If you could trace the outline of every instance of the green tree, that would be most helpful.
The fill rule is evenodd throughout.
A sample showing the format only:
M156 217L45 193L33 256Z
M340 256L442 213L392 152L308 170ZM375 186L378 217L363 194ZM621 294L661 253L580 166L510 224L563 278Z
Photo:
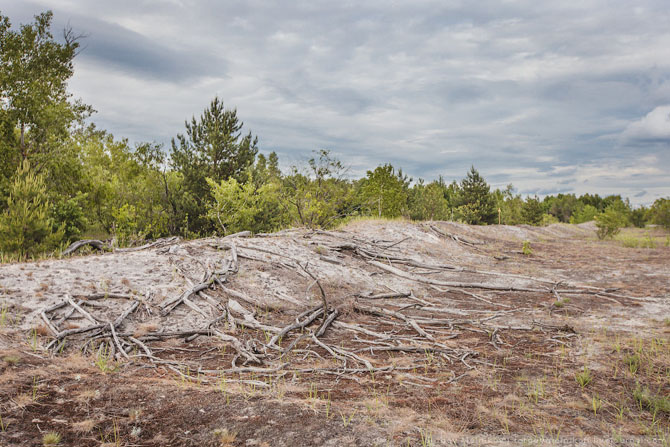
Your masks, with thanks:
M650 213L652 217L652 222L662 226L666 229L670 230L670 197L666 198L660 198L655 201L650 209Z
M545 206L548 210L548 213L556 217L561 222L568 223L578 203L576 196L573 194L559 194L556 196L551 196L545 197L544 202Z
M522 206L521 212L524 223L532 225L541 225L543 220L544 210L542 203L537 196L531 197L527 197Z
M238 119L236 109L225 109L222 101L216 96L198 120L193 116L190 123L185 121L186 135L178 134L171 144L171 167L183 175L184 187L195 200L195 207L189 211L191 229L197 231L210 229L209 222L206 216L206 204L211 201L211 189L206 179L209 178L216 182L235 178L239 181L244 180L245 172L254 162L258 150L257 146L258 138L253 136L250 132L245 135L242 134L243 122Z
M253 164L258 151L257 144L259 139L250 133L242 135L243 122L238 119L236 109L225 109L222 101L216 96L208 108L204 111L199 120L193 117L190 123L185 121L186 135L178 134L177 141L172 140L172 146L171 159L173 167L184 172L188 182L198 187L203 175L216 180L224 180L234 176L240 180L247 168ZM198 174L191 171L198 170Z
M410 218L414 220L448 220L450 217L449 203L446 197L448 188L441 179L425 185L421 179L409 190L408 205Z
M361 182L359 194L361 202L372 216L393 218L401 216L407 210L408 186L410 181L399 169L398 173L393 166L389 164L385 164L377 167L374 171L367 171L367 177Z
M470 224L492 224L497 222L497 210L495 206L495 200L493 196L490 192L490 186L473 166L472 166L466 177L461 181L460 190L457 201L458 205L457 212L461 219Z
M16 174L10 188L7 208L0 216L0 251L7 253L16 253L22 256L31 256L57 247L62 239L64 232L64 227L55 228L54 221L50 216L50 205L48 198L47 189L43 177L31 171L29 162L25 159Z
M514 188L512 184L508 184L504 190L496 189L492 194L495 200L495 208L501 210L501 224L514 225L523 223L522 210L524 202L520 195L514 193Z
M342 163L333 157L328 150L319 150L317 155L309 160L306 168L292 166L289 174L282 178L281 199L291 214L294 224L312 228L322 228L332 226L339 220L351 214L353 210L351 185L344 177L346 170Z
M580 202L577 206L570 219L570 224L577 224L587 222L594 220L599 213L598 209L594 206L590 204L584 205Z
M640 228L644 228L646 225L650 215L650 209L644 206L639 206L641 207L636 208L631 211L630 219L631 223L636 227Z
M34 23L20 26L19 31L11 30L10 18L0 15L0 153L0 161L10 165L3 170L15 168L20 159L30 159L33 169L42 170L54 156L54 149L67 140L72 124L82 122L93 110L79 101L71 101L71 96L67 91L67 82L73 73L73 61L79 47L78 38L69 28L64 31L63 43L56 42L50 30L53 14L48 11L35 17Z

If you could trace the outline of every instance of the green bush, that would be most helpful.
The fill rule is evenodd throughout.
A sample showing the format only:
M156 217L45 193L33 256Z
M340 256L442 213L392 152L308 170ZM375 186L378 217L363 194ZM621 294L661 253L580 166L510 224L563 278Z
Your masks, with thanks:
M209 207L208 215L214 224L220 227L224 234L247 230L257 233L275 231L286 225L289 221L289 215L280 202L278 182L272 181L256 187L252 178L245 183L239 183L234 177L225 181L217 182L208 178L207 181L211 189L214 201Z
M599 239L611 238L618 234L622 228L626 225L626 216L614 207L608 207L604 212L596 216L597 235Z
M7 208L0 216L0 250L4 253L14 253L24 256L32 256L58 247L63 238L64 232L64 224L57 227L50 213L51 209L46 186L43 177L30 171L29 163L25 160L15 175L10 187Z

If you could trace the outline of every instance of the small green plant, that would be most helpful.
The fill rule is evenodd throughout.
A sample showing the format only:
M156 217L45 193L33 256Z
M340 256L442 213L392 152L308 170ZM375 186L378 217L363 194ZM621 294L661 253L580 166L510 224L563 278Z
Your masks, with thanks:
M3 356L3 361L7 363L7 364L11 366L15 366L19 363L20 359L21 358L15 355L8 355L4 357Z
M432 433L427 430L419 429L421 445L423 447L432 447L433 445Z
M315 383L311 383L309 388L308 395L308 399L310 400L314 400L318 399L318 390Z
M99 368L102 373L112 372L116 369L113 363L112 354L111 356L110 348L108 348L106 344L103 344L98 351L95 362L95 365Z
M0 309L0 328L1 328L5 327L8 323L8 307L7 305L3 305Z
M39 349L39 343L38 338L37 329L31 329L31 330L28 337L28 341L30 346L34 353L35 352Z
M332 406L331 397L331 393L332 392L328 391L326 403L326 418L329 419L330 419L331 413L331 404Z
M598 411L602 408L603 404L602 401L597 394L593 396L592 395L591 403L592 409L594 413L594 416L597 416Z
M219 380L219 391L224 394L225 400L227 406L230 402L230 395L228 392L227 386L227 382L225 377L226 376L222 373Z
M121 442L119 434L119 428L118 423L115 417L113 420L113 432L109 439L105 438L104 433L103 435L101 431L101 443L107 445L111 444L116 447L120 447L120 442Z
M584 366L582 371L576 374L575 378L580 387L583 389L587 386L592 382L592 376L590 371L588 367Z
M647 232L644 243L643 247L648 248L656 248L656 244L655 240L651 237L651 234Z
M539 400L545 397L545 386L544 379L538 379L533 381L529 381L527 385L527 395L530 401L536 404L540 401Z
M625 361L631 374L636 374L638 371L640 367L641 361L641 359L639 354L635 354L627 357Z
M660 412L670 415L670 397L657 395L652 394L646 386L643 390L638 384L633 392L633 396L640 408L644 408L653 413L654 417Z
M554 307L559 308L559 309L564 307L565 305L570 303L571 302L570 298L566 298L568 297L560 299L559 299L554 302L553 305Z
M529 240L525 240L523 243L522 248L522 254L528 256L532 254L532 250L530 241Z
M344 427L348 427L355 415L357 411L355 410L348 416L344 413L341 411L339 411Z
M53 446L58 445L61 441L61 436L59 433L55 432L49 432L45 434L44 434L42 438L43 447L44 446Z
M35 403L36 402L42 397L39 393L39 385L38 381L37 376L33 376L33 384L31 388L32 392L32 399Z
M2 415L0 415L0 430L1 432L5 432L7 428L8 424L6 424L3 422Z

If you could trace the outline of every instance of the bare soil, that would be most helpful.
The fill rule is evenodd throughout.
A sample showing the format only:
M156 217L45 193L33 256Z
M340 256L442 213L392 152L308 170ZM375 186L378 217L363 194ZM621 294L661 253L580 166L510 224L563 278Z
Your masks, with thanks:
M336 446L541 445L553 442L588 445L670 445L670 247L627 248L613 241L598 241L592 225L510 226L475 227L449 222L358 221L336 231L292 230L270 235L180 241L140 251L77 255L69 258L0 265L0 446L42 446L45 433L58 432L61 446ZM329 320L322 335L316 336L324 320L320 287L324 289ZM314 319L273 339L284 327ZM529 241L532 254L522 254L523 241ZM184 294L201 282L204 290Z

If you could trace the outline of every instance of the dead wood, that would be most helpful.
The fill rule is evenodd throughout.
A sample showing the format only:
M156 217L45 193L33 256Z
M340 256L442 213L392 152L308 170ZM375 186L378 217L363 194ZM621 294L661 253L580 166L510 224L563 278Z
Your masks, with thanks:
M71 254L86 246L89 246L99 251L111 251L111 247L104 242L99 240L81 240L72 243L66 250L62 252L62 256L66 256Z
M177 235L172 237L158 239L152 242L136 247L118 248L113 251L124 253L128 252L132 252L144 250L151 248L158 248L165 247L171 245L180 241L180 239Z
M320 282L307 268L307 264L305 265L298 264L306 274L310 276L316 283L320 291L322 299L323 304L323 308L324 318L320 326L316 332L317 334L321 332L321 330L325 325L327 320L328 304L325 292Z
M403 278L431 285L451 287L462 288L474 288L490 290L505 291L530 292L539 293L546 293L548 290L509 286L498 286L482 283L469 283L457 282L441 281L418 277L413 276L409 273L389 265L387 265L377 261L369 260L368 263Z

